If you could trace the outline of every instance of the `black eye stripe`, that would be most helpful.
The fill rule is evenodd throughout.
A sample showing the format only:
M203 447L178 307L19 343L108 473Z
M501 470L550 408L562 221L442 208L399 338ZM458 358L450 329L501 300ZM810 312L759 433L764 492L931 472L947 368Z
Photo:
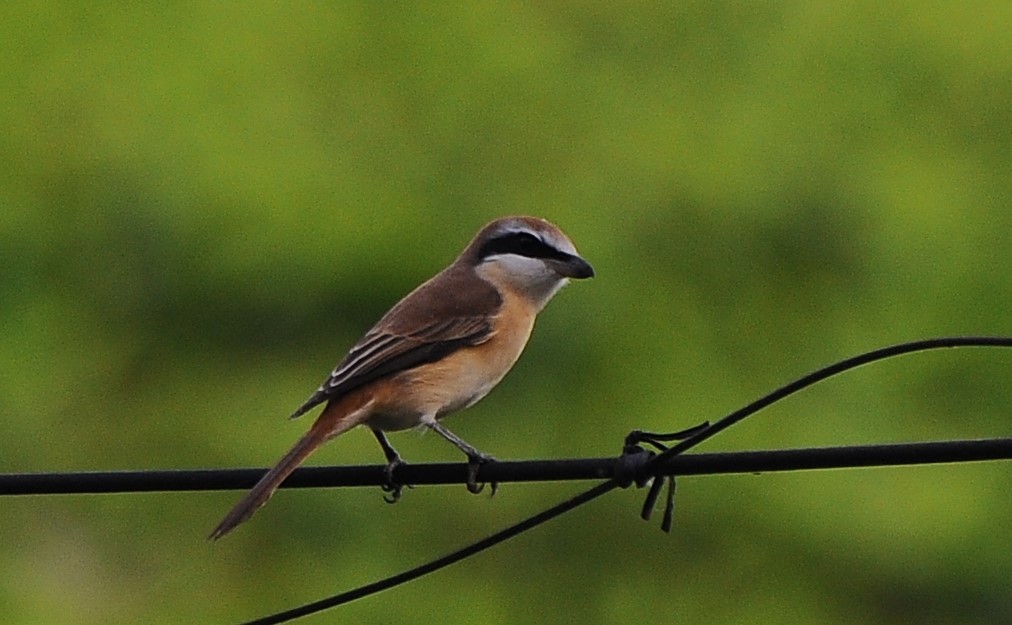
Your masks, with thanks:
M492 238L482 246L479 255L482 259L498 254L513 254L533 258L549 258L563 260L570 258L570 255L560 251L542 241L535 236L527 232L511 232Z

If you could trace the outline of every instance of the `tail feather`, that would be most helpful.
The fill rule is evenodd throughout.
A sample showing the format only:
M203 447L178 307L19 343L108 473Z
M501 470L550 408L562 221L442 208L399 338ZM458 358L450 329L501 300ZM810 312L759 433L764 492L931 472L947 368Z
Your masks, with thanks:
M281 484L311 453L329 438L314 427L301 438L286 454L232 509L209 535L209 540L217 540L251 517L257 510L265 504Z

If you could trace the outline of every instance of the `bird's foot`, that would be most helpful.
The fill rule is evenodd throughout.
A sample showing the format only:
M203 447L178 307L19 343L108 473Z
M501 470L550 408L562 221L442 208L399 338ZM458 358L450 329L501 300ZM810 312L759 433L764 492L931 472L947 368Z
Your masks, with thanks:
M495 462L495 458L489 455L479 452L468 456L468 469L466 486L468 491L473 494L479 494L484 490L485 482L479 483L476 479L481 466L489 462ZM498 482L491 482L491 496L494 496L498 487Z
M407 463L398 456L394 456L389 459L387 464L384 468L384 476L385 480L380 489L385 493L383 500L390 504L396 503L400 499L404 485L396 481L393 475L396 468Z

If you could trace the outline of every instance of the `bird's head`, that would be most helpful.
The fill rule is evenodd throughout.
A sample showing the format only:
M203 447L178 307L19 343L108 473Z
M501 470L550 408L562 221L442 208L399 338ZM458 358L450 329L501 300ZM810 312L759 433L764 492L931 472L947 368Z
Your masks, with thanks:
M489 223L474 238L462 256L474 269L479 276L500 289L507 289L529 299L540 310L569 279L586 279L594 276L594 269L579 255L572 242L557 226L543 219L531 217L505 217Z

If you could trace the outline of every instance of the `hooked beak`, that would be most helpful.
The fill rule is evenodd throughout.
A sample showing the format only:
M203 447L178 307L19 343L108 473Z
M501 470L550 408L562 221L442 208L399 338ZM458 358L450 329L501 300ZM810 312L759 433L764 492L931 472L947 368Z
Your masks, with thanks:
M581 257L573 255L563 259L553 259L551 263L554 270L560 275L568 278L579 279L585 279L594 277L595 273L591 265Z

